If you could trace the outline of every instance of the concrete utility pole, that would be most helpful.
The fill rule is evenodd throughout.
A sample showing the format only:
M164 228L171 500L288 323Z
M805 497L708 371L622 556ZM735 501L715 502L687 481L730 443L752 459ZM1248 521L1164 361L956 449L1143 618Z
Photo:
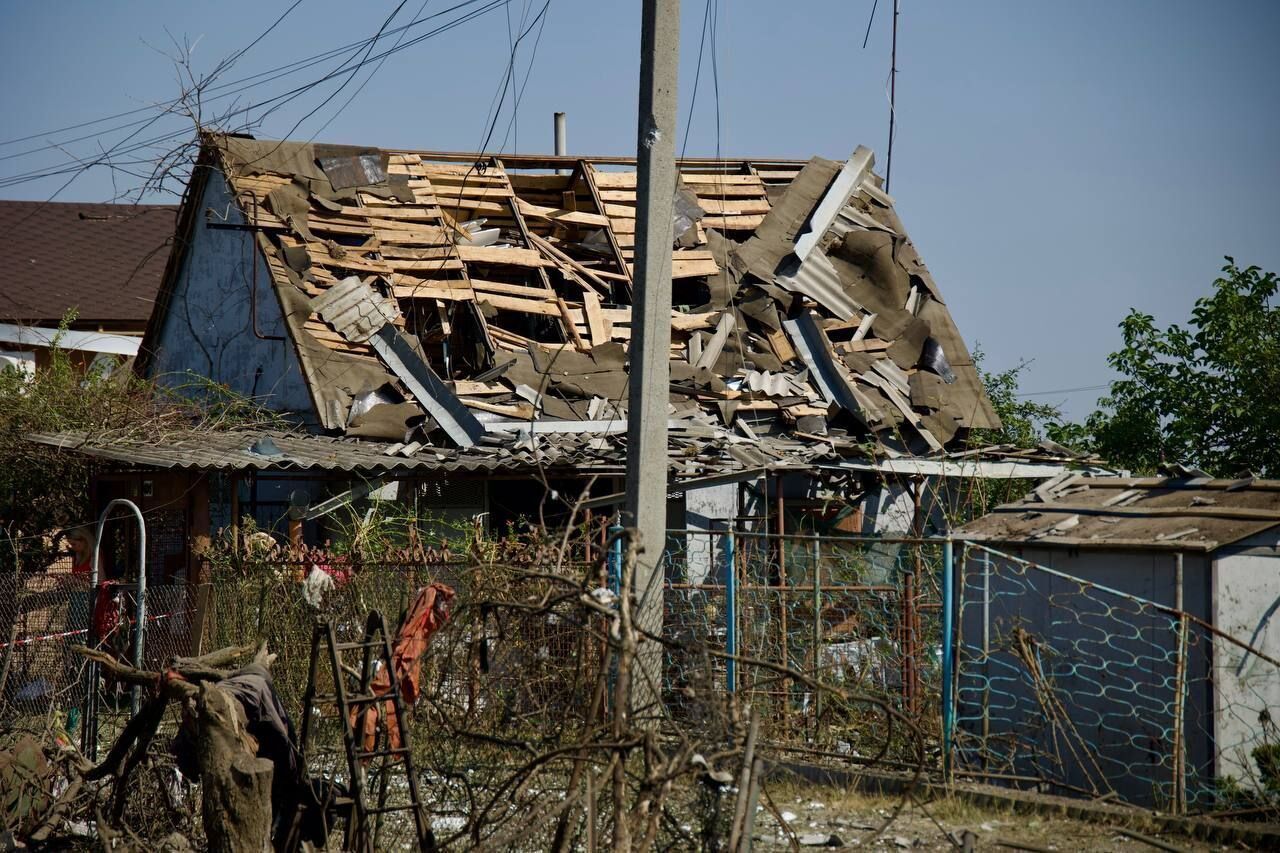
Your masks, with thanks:
M643 551L633 573L638 604L637 623L642 630L660 634L663 618L663 553L665 549L667 474L667 432L670 368L673 219L673 197L676 184L675 139L680 11L680 0L644 0L642 18L637 164L637 207L633 316L629 382L626 525L636 528ZM641 709L658 700L651 686L661 684L661 648L655 643L645 643L639 656L640 669L632 693L632 708Z

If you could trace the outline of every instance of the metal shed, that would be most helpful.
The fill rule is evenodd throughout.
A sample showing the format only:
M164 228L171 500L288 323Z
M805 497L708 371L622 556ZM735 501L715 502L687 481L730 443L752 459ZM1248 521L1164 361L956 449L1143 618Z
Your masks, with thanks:
M1260 748L1279 751L1275 721L1280 703L1280 481L1195 477L1134 479L1068 476L1043 484L1021 502L1004 506L956 531L970 546L961 565L956 690L956 766L969 773L1019 783L1037 781L1059 789L1180 811L1230 806L1232 792L1261 789L1269 781Z

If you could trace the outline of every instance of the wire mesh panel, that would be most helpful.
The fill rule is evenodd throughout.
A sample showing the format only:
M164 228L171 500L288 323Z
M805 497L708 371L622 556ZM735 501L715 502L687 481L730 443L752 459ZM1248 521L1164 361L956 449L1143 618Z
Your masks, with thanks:
M942 564L941 542L873 538L679 531L670 533L664 635L673 641L698 639L696 658L667 648L668 701L675 708L693 684L713 683L733 690L738 701L760 711L773 742L855 760L868 752L880 754L884 747L884 714L877 706L841 699L841 694L877 697L908 716L936 740L939 704L941 637L938 579Z
M1273 797L1278 790L1277 739L1268 692L1280 677L1276 662L1183 611L992 549L972 546L963 565L957 641L955 768L965 775L1177 811L1208 811ZM1252 669L1247 677L1230 673L1234 661Z
M78 676L82 661L70 651L70 646L87 642L91 595L88 576L57 570L38 574L11 574L0 578L0 692L7 715L43 714L51 707L77 708L83 699L83 683Z

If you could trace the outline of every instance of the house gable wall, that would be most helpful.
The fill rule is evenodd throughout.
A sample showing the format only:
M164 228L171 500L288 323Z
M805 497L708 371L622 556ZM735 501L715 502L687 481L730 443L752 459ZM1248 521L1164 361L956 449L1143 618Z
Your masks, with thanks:
M171 286L173 290L152 349L146 373L163 384L193 395L200 393L188 374L195 374L226 386L233 392L253 398L271 410L285 413L304 423L315 423L314 406L285 324L267 265L255 245L254 231L209 226L206 211L234 226L246 222L219 169L208 174L188 238L190 242ZM254 272L257 265L256 324L252 309Z

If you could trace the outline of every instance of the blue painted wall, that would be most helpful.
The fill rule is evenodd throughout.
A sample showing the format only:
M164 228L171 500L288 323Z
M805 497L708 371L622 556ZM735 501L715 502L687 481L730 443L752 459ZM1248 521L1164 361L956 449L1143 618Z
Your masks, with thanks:
M288 337L266 262L256 250L252 231L209 227L208 217L240 225L246 222L221 172L215 170L208 178L198 209L198 214L157 342L149 374L167 386L192 394L201 392L191 373L224 384L237 393L253 398L269 409L288 414L300 422L313 423L317 420L292 341L261 339L254 332L251 310L253 294L253 264L257 266L257 330L264 336Z

